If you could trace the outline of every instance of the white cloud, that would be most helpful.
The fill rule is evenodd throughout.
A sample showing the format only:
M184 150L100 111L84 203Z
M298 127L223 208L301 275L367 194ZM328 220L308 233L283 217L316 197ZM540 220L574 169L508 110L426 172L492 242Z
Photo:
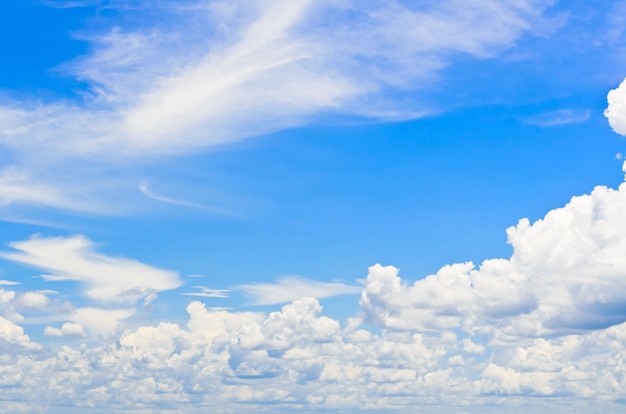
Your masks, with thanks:
M182 5L162 2L132 3L134 8L149 7L152 14L144 14L145 19L100 35L84 36L92 45L92 53L62 66L67 74L83 81L90 91L79 100L47 103L13 100L0 103L0 136L13 164L0 173L0 203L42 204L50 207L110 214L128 211L130 195L137 182L128 164L136 167L135 158L152 159L228 143L299 125L329 114L349 114L384 120L414 118L434 110L405 97L399 102L398 93L428 89L440 69L452 63L455 56L490 57L514 45L520 38L546 28L543 12L552 2L548 0L474 1L449 0L418 5L400 2L373 1L364 3L317 1L205 1ZM102 172L115 167L117 182ZM182 200L160 197L180 204ZM148 15L157 15L156 23Z
M571 412L572 405L584 410L616 411L619 406L611 401L623 395L623 368L619 362L626 357L626 324L616 325L607 329L552 338L528 338L512 343L480 345L451 333L425 334L384 330L376 334L356 326L342 330L338 321L321 315L322 308L315 299L303 299L284 306L280 311L269 313L211 311L197 301L188 305L189 320L186 327L171 323L140 327L97 345L75 349L64 347L57 352L32 356L14 340L12 351L17 357L4 357L0 371L6 399L14 403L28 402L31 411L40 405L52 410L66 408L68 398L76 408L97 406L110 411L171 409L188 412L225 411L256 412L271 403L273 412L291 412L295 410L354 411L372 410L409 412L419 405L427 412L472 407L472 412L499 411L526 412L549 407L551 412ZM11 337L26 341L18 326ZM59 334L61 330L49 329L48 334ZM550 396L549 401L538 397Z
M41 309L46 307L49 303L49 299L46 295L39 292L34 292L25 292L18 295L16 299L17 303L22 306L27 308L36 309Z
M192 286L193 289L199 289L199 292L190 292L182 293L182 295L191 296L203 297L212 298L228 298L230 290L222 289L212 289L205 286Z
M18 285L21 283L17 282L8 280L0 280L0 285L3 286L7 286Z
M14 291L0 289L0 316L5 318L12 322L18 322L23 320L25 318L17 311L15 304L16 292Z
M607 96L608 106L604 112L604 114L607 118L610 125L615 132L621 135L626 135L626 78L616 89L609 91Z
M67 317L74 323L69 326L74 331L77 325L84 327L89 334L96 336L101 336L107 338L114 334L119 327L120 323L131 316L135 313L135 309L112 309L90 308L77 308Z
M93 243L89 240L82 236L47 238L35 236L25 241L13 242L9 245L16 251L2 253L3 258L22 263L42 269L51 274L46 280L68 280L82 282L86 287L85 294L92 299L104 302L121 302L132 303L152 293L176 288L182 284L175 272L155 268L130 259L109 257L95 252Z
M498 341L508 338L566 334L586 330L602 329L626 321L626 281L623 276L626 263L626 183L617 190L601 187L595 188L591 194L572 198L566 206L552 211L532 225L525 219L506 231L514 252L509 260L502 259L486 260L478 270L470 263L445 266L437 273L408 285L399 278L397 268L378 266L371 267L360 302L368 320L393 329L428 330L463 329L469 332L490 332L498 335Z
M23 328L19 327L3 317L0 317L0 349L6 350L5 348L6 344L19 346L20 348L33 349L41 349L40 345L35 343L31 342L29 337L24 332Z
M324 282L297 277L289 276L279 278L275 283L250 283L237 286L236 289L241 291L247 296L251 298L254 305L262 305L286 303L298 299L306 297L323 298L343 295L358 294L361 290L360 286L351 285L335 282Z
M59 337L72 336L85 336L84 328L80 323L75 323L65 322L60 329L51 326L47 326L44 330L44 335L49 336Z

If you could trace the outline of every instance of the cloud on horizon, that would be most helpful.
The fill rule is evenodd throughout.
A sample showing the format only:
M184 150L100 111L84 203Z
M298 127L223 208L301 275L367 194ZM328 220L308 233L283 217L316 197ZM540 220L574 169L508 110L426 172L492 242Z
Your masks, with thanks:
M252 300L252 305L266 305L287 303L299 299L306 297L310 297L318 299L344 295L352 295L360 293L362 288L361 286L352 285L336 282L325 282L293 276L283 276L273 283L249 283L236 286L235 289L240 291Z
M432 408L473 407L524 411L542 409L548 396L550 410L566 412L572 408L617 410L626 386L620 360L626 359L626 283L624 279L626 264L626 182L615 189L599 186L587 195L578 196L534 223L524 219L506 231L514 252L510 258L485 260L478 269L471 263L445 265L438 273L413 281L401 280L394 266L372 266L361 293L361 311L344 323L322 315L322 307L315 298L297 299L272 313L211 310L196 300L187 306L187 325L169 322L140 327L124 325L122 313L101 334L114 335L95 345L75 349L67 347L50 354L26 335L21 327L1 317L0 346L6 353L2 368L5 399L16 404L30 401L28 408L61 407L69 398L81 407L97 406L112 409L160 409L167 406L191 412L212 409L254 411L270 403L275 410L291 411L306 408L324 410L403 409L425 404ZM84 334L82 327L102 324L104 309L76 309L76 318L58 328L48 325L43 334L59 337ZM305 293L292 286L311 285L311 281L289 280L277 284L256 284L258 302L275 303ZM43 386L50 376L55 377L55 387ZM1 295L8 304L18 296L14 294ZM329 284L319 283L325 292L333 291ZM44 369L47 375L33 375Z
M560 109L546 112L533 116L524 118L521 120L527 123L541 127L552 127L556 126L580 123L586 122L589 118L591 114L591 110L583 110L567 109Z

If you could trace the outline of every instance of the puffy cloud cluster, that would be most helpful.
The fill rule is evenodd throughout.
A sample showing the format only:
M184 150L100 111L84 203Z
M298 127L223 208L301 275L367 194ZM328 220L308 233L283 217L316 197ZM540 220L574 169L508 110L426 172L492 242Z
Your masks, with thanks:
M28 400L30 412L45 407L48 412L62 412L68 402L85 411L92 407L110 410L177 410L187 412L225 411L252 412L271 406L273 413L301 409L332 411L376 410L410 412L417 405L429 407L434 411L442 407L461 409L510 406L525 411L531 405L542 405L542 399L521 397L553 396L549 406L605 407L616 409L611 401L623 395L626 385L622 360L626 359L626 324L584 334L563 336L552 339L532 338L509 344L479 344L450 332L433 335L403 330L384 330L378 335L352 324L342 329L338 321L320 315L321 307L315 299L301 299L267 315L250 312L210 311L197 301L186 307L190 318L186 327L165 322L124 332L116 341L92 347L83 346L77 349L65 347L52 355L31 342L18 327L3 319L1 343L14 344L11 353L2 353L3 400L17 404Z
M336 282L324 282L306 279L300 277L286 276L279 278L275 283L249 283L238 286L237 288L253 299L253 304L258 305L275 304L286 303L304 297L326 298L334 296L360 293L362 287Z
M437 273L408 285L402 282L395 267L371 267L361 301L366 319L391 329L410 329L422 331L435 331L461 329L469 333L489 333L503 340L515 340L520 337L558 335L603 328L626 321L626 184L622 184L618 190L598 186L591 194L573 198L567 206L552 211L532 225L525 219L507 230L508 239L515 252L509 260L502 259L486 260L477 270L472 263L445 266Z
M566 206L552 211L534 224L525 219L506 231L514 252L510 258L486 260L477 268L471 263L447 265L435 274L411 283L400 279L396 267L372 265L361 294L361 311L345 324L324 315L317 299L298 299L269 314L208 309L199 302L189 303L187 326L169 322L120 330L116 336L99 344L51 352L34 343L14 321L0 318L1 369L5 401L18 405L30 400L29 409L59 409L69 400L82 409L100 407L143 410L172 409L188 412L212 410L256 411L270 405L274 411L302 409L337 410L410 410L416 406L483 410L487 407L527 410L548 407L553 410L590 409L619 410L619 402L626 391L626 291L626 182L616 190L597 186L590 194L572 198ZM75 318L58 327L46 327L45 336L82 336L86 320L102 320L101 309L77 309ZM48 306L37 296L1 291L2 306ZM110 322L115 325L129 315L120 314Z
M0 253L2 258L38 268L46 272L40 277L49 282L78 282L85 297L98 305L77 307L67 300L51 300L49 296L58 293L54 291L33 291L19 292L0 289L0 314L14 322L24 321L23 311L45 316L46 322L62 322L60 326L47 326L44 331L44 335L57 337L90 335L107 337L114 332L119 323L133 315L140 301L145 307L154 300L159 292L174 289L183 285L177 273L161 269L128 259L112 257L97 253L94 249L94 243L82 236L46 238L36 236L24 241L10 243L13 251Z

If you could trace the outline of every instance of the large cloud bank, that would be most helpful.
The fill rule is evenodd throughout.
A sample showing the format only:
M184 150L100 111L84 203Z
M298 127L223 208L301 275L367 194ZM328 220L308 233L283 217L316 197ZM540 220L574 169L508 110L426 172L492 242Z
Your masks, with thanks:
M21 328L3 317L1 325L3 399L17 405L29 401L25 409L60 411L67 402L84 407L146 410L175 409L185 411L290 411L303 408L334 411L371 409L412 411L416 405L425 405L434 412L438 407L514 409L542 408L570 410L588 408L616 410L626 390L626 310L626 183L615 189L596 187L591 194L575 197L564 207L552 211L532 225L527 219L506 230L514 251L510 259L487 260L477 268L470 263L444 266L438 273L413 282L401 279L396 267L372 265L361 295L361 311L344 324L323 315L318 300L303 297L270 314L207 309L201 302L191 302L186 309L190 317L185 325L168 322L126 330L95 347L68 348L52 354L31 341ZM81 334L79 327L70 325L48 335Z

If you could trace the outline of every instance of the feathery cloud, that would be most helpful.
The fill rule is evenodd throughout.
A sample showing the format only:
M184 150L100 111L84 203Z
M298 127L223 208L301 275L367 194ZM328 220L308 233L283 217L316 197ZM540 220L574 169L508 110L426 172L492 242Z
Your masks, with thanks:
M27 240L9 244L15 251L1 253L2 258L22 263L44 270L50 274L46 279L52 281L74 281L83 283L86 288L85 293L88 297L103 302L119 302L132 303L152 293L176 288L182 284L175 272L158 269L133 260L106 256L95 252L93 243L83 236L42 238L36 235Z
M605 111L604 114L607 118L610 125L615 132L621 135L626 135L626 78L617 88L610 91L607 96L608 106Z
M362 3L297 0L293 1L203 1L180 4L134 2L132 8L151 7L151 18L119 26L103 34L85 35L93 52L62 65L63 72L84 82L88 90L78 99L53 102L35 102L29 99L0 101L0 141L11 155L8 165L0 174L0 203L38 204L56 208L108 214L125 210L110 202L138 185L131 171L139 160L146 161L209 148L308 123L321 117L344 115L377 120L399 120L419 117L438 109L420 102L419 92L428 89L442 68L452 64L457 55L485 59L511 47L525 36L544 30L547 20L542 14L553 3L547 0L501 1L463 1L453 0L415 5L402 2L375 1ZM105 171L115 170L119 180L104 179ZM113 1L106 7L129 7ZM60 2L55 4L68 6L77 4Z

